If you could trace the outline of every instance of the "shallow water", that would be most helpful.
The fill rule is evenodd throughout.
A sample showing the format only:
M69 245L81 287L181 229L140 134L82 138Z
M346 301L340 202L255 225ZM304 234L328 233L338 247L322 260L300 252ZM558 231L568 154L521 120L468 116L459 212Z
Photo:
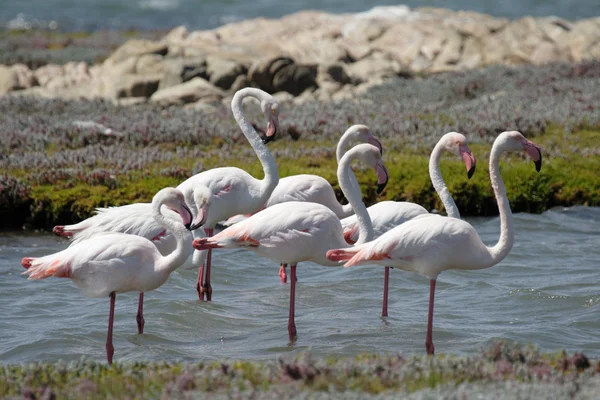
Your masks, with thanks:
M600 15L600 3L596 0L506 0L502 1L442 0L404 0L400 2L392 0L301 0L287 1L265 0L254 1L248 0L131 0L127 1L117 0L2 0L0 10L0 27L24 28L40 26L63 30L92 30L101 28L118 29L140 29L161 30L183 25L193 29L207 29L243 19L261 17L276 18L298 11L310 9L321 10L334 13L362 12L376 6L383 6L404 4L412 8L421 7L441 7L456 10L471 10L490 14L498 17L519 18L526 15L543 16L555 15L563 18L572 19L588 18Z
M136 335L137 293L117 295L114 338L115 358L118 362L139 360L271 359L282 354L310 350L317 355L350 355L363 352L417 354L424 353L429 286L426 278L398 270L391 271L389 318L380 318L383 269L378 267L330 268L307 263L299 266L296 305L297 343L289 345L287 335L287 314L289 286L279 283L278 266L247 251L215 251L213 258L213 303L198 302L193 288L196 271L179 269L164 286L145 295L145 335ZM511 254L497 266L484 271L446 271L438 278L434 322L434 342L438 353L467 354L477 352L491 340L499 338L535 343L543 350L583 351L587 356L600 357L600 208L576 207L568 209L554 209L541 215L515 214L516 241ZM85 298L70 280L56 278L32 282L21 276L20 259L24 256L41 256L67 247L64 240L48 235L4 234L0 238L0 362L16 363L27 361L88 358L104 361L109 300ZM469 218L487 244L495 243L499 233L499 218Z

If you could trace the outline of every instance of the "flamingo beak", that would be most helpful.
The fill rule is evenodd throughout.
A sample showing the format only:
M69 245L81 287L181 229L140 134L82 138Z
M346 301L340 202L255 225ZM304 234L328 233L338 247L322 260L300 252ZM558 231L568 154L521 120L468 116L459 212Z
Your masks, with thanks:
M469 180L473 175L475 171L476 167L476 160L472 153L467 145L463 145L459 147L459 151L460 155L464 162L467 170L467 174Z
M188 229L191 231L195 230L205 224L208 217L208 206L205 202L205 204L198 208L198 213L196 217L193 221L191 225Z
M180 215L182 219L183 223L186 228L186 229L190 230L190 227L192 219L192 214L190 210L186 204L182 202L181 204L180 202L180 209L178 212Z
M369 132L368 135L368 139L367 139L369 144L373 145L379 149L381 155L383 155L383 147L381 142L373 135Z
M388 182L389 178L389 174L382 160L378 160L377 162L376 169L378 180L377 194L381 194L385 188Z
M534 143L526 139L523 143L524 150L528 155L534 162L537 172L541 171L542 163L542 156L540 148Z
M279 130L280 129L279 124L278 116L274 114L272 114L269 120L267 127L267 131L265 136L263 139L263 144L266 144L272 141L275 137Z

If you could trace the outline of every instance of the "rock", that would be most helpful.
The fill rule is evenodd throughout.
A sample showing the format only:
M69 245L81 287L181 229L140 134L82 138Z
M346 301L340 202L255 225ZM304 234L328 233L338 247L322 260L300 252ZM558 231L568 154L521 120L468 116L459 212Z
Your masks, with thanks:
M256 61L250 68L248 72L248 78L249 82L270 93L275 92L273 85L273 76L278 70L286 66L294 63L294 60L288 57L276 57L272 58L267 58Z
M150 101L162 104L180 104L201 101L209 103L217 103L226 95L221 89L217 88L204 79L197 77L189 81L178 85L159 90L151 96Z
M355 79L362 81L368 81L378 77L389 77L398 75L404 70L397 61L390 58L384 54L378 52L367 58L366 58L355 63L349 64L345 67L348 74Z
M533 63L538 65L543 64L560 61L562 54L559 49L557 45L547 41L543 41L534 49L529 59Z
M273 86L275 91L286 91L294 95L298 95L308 88L317 88L316 78L317 74L317 69L316 65L306 65L290 64L278 70L273 79Z
M148 99L149 98L141 96L143 97L130 97L122 98L118 99L117 104L121 106L130 106L139 104L144 103L148 101Z
M13 71L17 74L18 86L19 89L28 89L38 84L37 80L35 77L33 72L26 65L22 64L14 64L12 67Z
M116 77L123 75L136 73L137 64L139 60L139 56L135 55L124 59L117 62L106 60L103 64L104 69L104 73L112 75Z
M146 54L138 57L135 67L135 72L139 74L158 74L163 72L164 68L163 60L163 56L156 54Z
M13 69L4 65L0 65L0 94L2 94L15 90L19 88L19 78L17 72Z
M139 97L149 97L157 91L161 76L160 74L151 74L147 75L123 75L118 80L113 82L112 95L111 97L116 98Z
M237 78L238 76L247 74L247 68L241 64L234 61L226 60L213 56L208 56L206 60L207 66L207 71L210 77L210 83L216 86L226 90L230 88Z
M146 54L153 54L166 55L168 51L168 45L164 42L157 42L141 39L130 39L120 47L105 61L105 65L113 65L121 62L128 58L135 56L140 56Z
M34 71L34 76L38 82L40 86L45 87L53 78L60 77L64 75L64 71L62 66L53 64L48 64L41 67Z
M184 58L165 59L164 63L163 70L163 75L160 82L159 88L160 90L186 82L194 78L199 77L208 80L209 77L207 69L206 60L204 57L188 57Z
M294 96L287 92L278 92L273 94L273 96L280 104L293 102Z
M334 64L323 65L319 66L318 76L330 81L336 82L340 84L347 84L352 82L352 80L345 70L344 64L338 63L332 63Z
M234 93L241 89L249 86L249 82L246 75L239 75L234 82L230 88L230 91Z

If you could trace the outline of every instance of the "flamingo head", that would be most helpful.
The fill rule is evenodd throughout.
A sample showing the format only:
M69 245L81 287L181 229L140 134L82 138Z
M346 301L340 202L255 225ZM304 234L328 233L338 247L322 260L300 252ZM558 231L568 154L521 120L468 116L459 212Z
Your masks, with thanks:
M157 193L154 197L153 202L159 201L163 205L169 209L179 214L185 227L189 229L191 224L192 218L192 214L190 210L186 204L183 193L179 190L174 188L164 188Z
M265 144L273 140L276 135L280 129L279 120L279 103L272 97L269 99L261 101L261 109L263 113L268 120L267 129L263 142Z
M199 186L195 187L193 191L193 201L196 206L197 212L196 216L188 229L192 231L202 226L206 223L208 216L209 209L212 201L213 195L209 188L200 184Z
M473 175L475 171L476 167L476 160L470 150L468 146L466 137L462 134L455 132L449 132L443 136L441 140L444 148L451 153L458 156L462 158L465 164L469 180Z
M496 141L500 141L503 151L524 151L534 162L537 172L541 171L542 161L542 155L539 146L525 138L519 131L505 131L500 134L496 140Z
M350 133L350 138L362 143L368 143L378 148L382 156L383 154L383 148L382 144L378 138L372 134L367 126L363 125L354 125L348 130Z
M376 171L378 180L377 194L381 194L387 185L389 178L389 174L386 168L379 148L370 144L360 144L354 147L359 149L358 158L366 165L370 166Z

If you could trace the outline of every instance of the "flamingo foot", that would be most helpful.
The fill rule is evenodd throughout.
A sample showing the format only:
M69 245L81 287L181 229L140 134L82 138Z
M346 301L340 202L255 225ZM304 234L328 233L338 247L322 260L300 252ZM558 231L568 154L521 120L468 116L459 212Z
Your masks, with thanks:
M290 342L295 342L297 339L297 332L295 324L288 324L288 328L289 338Z
M203 290L206 295L206 301L212 301L212 288L210 284L211 283L205 283L203 287Z
M33 259L35 258L26 257L22 259L21 264L25 269L29 269L31 267Z
M435 350L435 348L433 342L426 342L426 350L428 355L433 355Z
M205 293L205 289L201 283L199 282L197 282L196 286L197 294L198 292L199 301L205 301L204 297Z
M65 227L60 225L58 225L53 228L53 233L58 236L65 237L72 237L73 235L73 233L69 231L66 231L65 233Z
M287 282L286 264L282 264L280 265L279 276L282 284L286 284Z

